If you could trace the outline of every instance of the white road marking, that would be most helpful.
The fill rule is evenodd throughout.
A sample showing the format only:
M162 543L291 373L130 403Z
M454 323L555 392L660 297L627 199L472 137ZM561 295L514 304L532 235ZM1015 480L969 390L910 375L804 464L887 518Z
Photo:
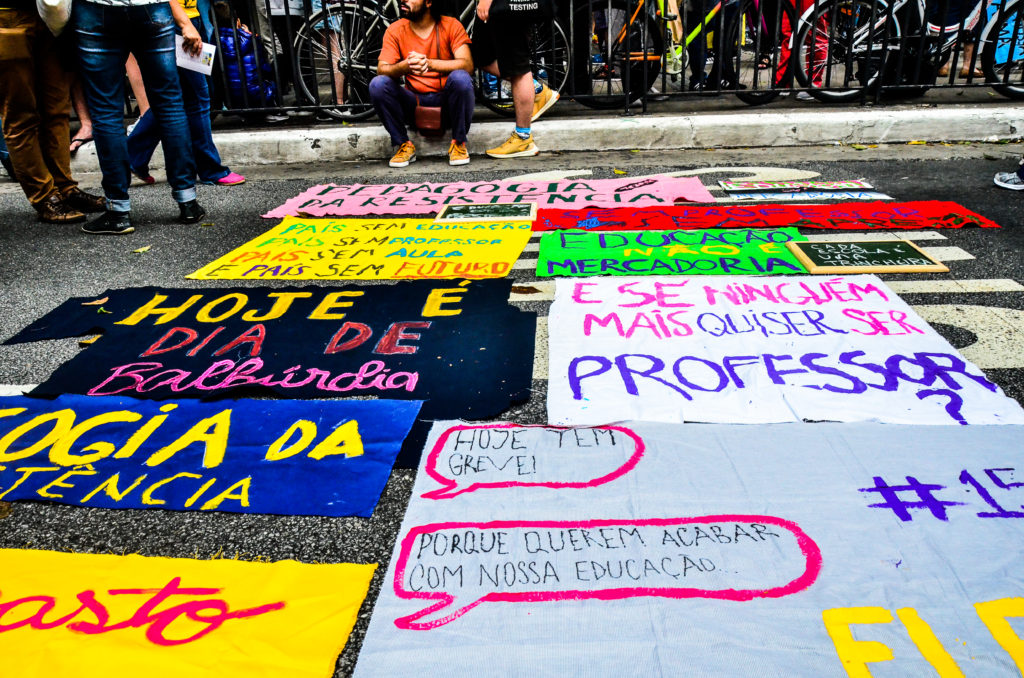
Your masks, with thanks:
M818 172L788 168L772 167L715 167L663 173L664 176L681 177L715 174L728 174L728 179L735 181L782 181L811 179L820 176ZM714 184L706 187L712 191L722 191L721 187Z
M904 240L947 240L946 236L935 231L871 231L869 232L856 232L826 233L820 234L813 232L803 233L808 239L814 241L845 242L865 240L885 241Z
M898 294L946 294L969 293L1019 292L1024 292L1024 285L1012 279L981 279L947 280L932 279L934 280L899 280L885 281L891 290ZM517 302L554 301L555 284L553 280L534 281L522 287L532 287L535 291L519 293L513 290L509 301Z
M37 385L33 384L17 385L12 385L0 384L0 396L20 396L36 388Z
M846 242L867 240L882 241L909 240L913 241L930 240L948 240L946 236L935 231L871 231L869 232L817 233L811 232L805 233L809 240L831 242ZM524 248L523 252L539 252L539 242L530 242ZM605 232L627 235L646 232L644 230L617 230ZM674 230L672 229L654 229L658 230Z
M951 325L968 330L979 338L976 342L960 350L961 354L980 368L1024 368L1024 351L1020 351L1024 343L1024 311L996 307L965 305L923 305L912 307L926 322Z
M937 261L944 262L962 260L972 260L976 258L972 255L959 247L921 247L921 249Z
M887 281L886 284L897 294L963 293L1019 292L1024 291L1024 286L1014 280L1008 279L976 279L974 280L925 280L903 281Z
M499 180L504 182L513 181L555 181L584 176L592 176L593 170L552 170L534 173L529 173L506 178Z

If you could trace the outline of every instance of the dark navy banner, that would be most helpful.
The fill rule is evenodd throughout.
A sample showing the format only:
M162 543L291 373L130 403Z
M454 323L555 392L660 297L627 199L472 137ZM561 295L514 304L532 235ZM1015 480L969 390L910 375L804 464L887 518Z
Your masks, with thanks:
M63 338L101 332L105 335L55 371L32 395L51 396L67 393L128 396L147 399L249 397L252 389L286 398L327 398L354 396L424 401L422 415L425 419L487 419L530 397L537 316L509 305L510 279L469 281L410 281L387 285L370 285L196 289L145 288L109 290L96 299L70 299L4 343Z
M64 395L54 400L20 397L0 397L0 500L44 500L79 506L111 508L141 508L271 514L369 517L375 508L404 439L420 410L420 401L363 400L297 401L267 400L221 400L213 403L195 400L143 401L130 398Z

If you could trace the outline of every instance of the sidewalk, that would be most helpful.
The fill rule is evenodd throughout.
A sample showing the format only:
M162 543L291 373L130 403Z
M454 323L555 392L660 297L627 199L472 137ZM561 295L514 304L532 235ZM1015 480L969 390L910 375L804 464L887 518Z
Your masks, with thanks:
M652 104L647 114L623 115L622 111L595 111L571 102L559 102L547 116L533 124L541 152L657 150L902 143L915 140L936 142L1014 140L1024 136L1024 105L994 94L990 89L936 89L912 103L868 105L827 106L819 103L796 103L791 96L762 107L748 107L729 94L715 99L687 98ZM386 132L374 118L360 123L316 122L308 115L274 127L246 127L236 118L222 118L215 122L215 138L222 155L236 166L316 163L387 158L392 152ZM479 108L467 142L472 155L502 142L511 129L512 122ZM88 144L72 160L74 173L98 171L94 145ZM449 140L428 140L412 135L418 149L425 154L443 155ZM155 154L151 167L162 168L162 153Z

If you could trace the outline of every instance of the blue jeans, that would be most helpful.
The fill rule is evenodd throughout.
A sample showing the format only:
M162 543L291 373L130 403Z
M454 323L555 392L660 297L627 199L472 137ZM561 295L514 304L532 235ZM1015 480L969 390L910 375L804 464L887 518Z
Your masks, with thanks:
M452 130L452 139L460 143L465 143L472 118L475 94L471 77L466 71L459 70L448 74L442 92L419 94L419 102L425 106L440 106L442 110L442 124ZM409 140L406 127L414 118L414 111L417 104L417 95L404 87L395 79L386 76L378 75L371 80L369 92L374 109L390 136L392 144L397 146Z
M213 140L210 118L210 98L207 76L192 70L177 68L191 138L192 152L194 157L199 180L205 183L213 183L229 174L229 169L223 165ZM161 128L151 108L140 118L128 139L128 152L131 167L136 171L147 168L161 137ZM201 34L203 30L201 19L192 19L193 24Z
M9 158L9 154L2 132L0 132L0 161L6 162ZM2 130L2 119L0 119L0 130Z
M151 108L160 127L167 168L167 175L174 200L180 203L196 199L195 164L192 154L189 132L175 60L174 23L169 4L164 3L132 6L104 6L85 0L76 0L71 20L78 40L79 66L84 94L93 120L93 135L103 177L102 184L107 200L107 210L130 211L128 189L131 179L127 142L123 127L124 67L129 52L135 55L144 80Z

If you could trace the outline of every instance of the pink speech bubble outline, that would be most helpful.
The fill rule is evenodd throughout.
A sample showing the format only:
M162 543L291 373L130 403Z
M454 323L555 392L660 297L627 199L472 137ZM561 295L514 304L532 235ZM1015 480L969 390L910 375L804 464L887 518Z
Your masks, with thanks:
M413 527L403 539L396 566L393 584L396 595L404 599L438 599L437 603L410 615L398 618L394 622L397 627L406 630L430 630L452 622L482 603L490 601L509 602L537 602L586 599L617 600L633 597L648 596L680 599L697 598L743 601L759 598L779 598L803 591L815 582L822 566L822 556L819 546L794 522L770 516L756 515L725 514L696 517L667 519L563 521L495 521L483 523L437 523ZM626 587L588 591L578 590L489 593L442 618L422 623L415 620L451 605L456 597L446 592L417 592L405 590L402 585L409 556L416 538L425 533L464 528L487 529L536 527L545 528L566 527L579 528L621 526L660 526L723 522L747 522L778 526L793 534L806 562L805 573L785 585L768 589L726 589L714 590L694 588Z
M645 452L645 445L642 439L633 431L624 427L611 425L591 427L596 429L613 430L624 434L634 441L635 449L630 458L620 467L608 474L588 481L564 482L557 481L537 482L504 481L498 482L474 482L454 492L450 491L459 486L459 482L440 474L437 470L437 462L447 440L454 433L465 430L503 429L520 428L542 428L552 430L572 430L572 427L556 427L537 425L522 425L511 423L485 425L460 425L447 429L438 439L428 456L425 465L425 472L443 487L422 494L421 497L435 500L453 498L461 494L483 488L532 487L567 488L582 488L595 487L619 478L634 469Z

